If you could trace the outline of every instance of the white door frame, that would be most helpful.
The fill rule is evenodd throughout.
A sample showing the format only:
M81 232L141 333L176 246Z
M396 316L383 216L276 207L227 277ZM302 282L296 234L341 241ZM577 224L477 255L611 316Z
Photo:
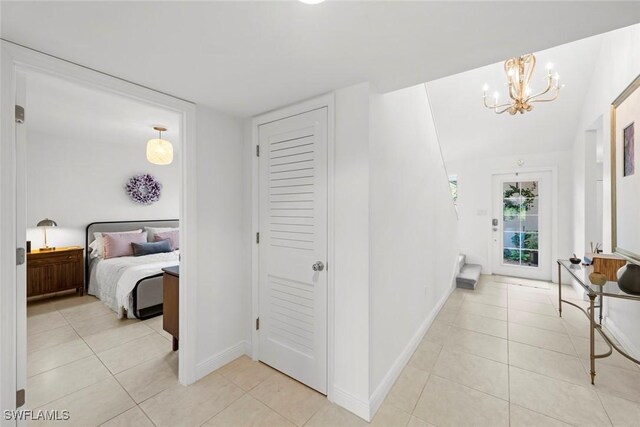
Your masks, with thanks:
M557 283L557 270L554 263L558 256L558 234L559 230L558 191L558 170L557 166L549 166L545 167L533 167L513 169L498 169L490 171L491 193L491 218L493 218L493 176L496 175L522 173L530 173L551 172L551 178L550 185L551 193L549 201L551 205L551 240L550 244L551 252L551 279L553 283ZM493 274L494 257L493 236L490 232L488 242L488 254L490 254L489 263L491 270L488 274Z
M334 313L335 302L334 273L334 171L335 147L334 129L335 117L335 100L334 94L328 94L290 106L254 117L251 121L252 143L251 151L252 159L252 308L251 328L252 332L252 359L259 360L259 341L258 332L255 327L255 320L259 315L259 248L255 241L255 236L259 231L260 202L259 195L259 160L254 147L259 144L258 127L263 124L322 108L327 107L327 140L328 172L327 176L328 184L328 209L327 272L327 395L328 401L333 401L334 391L334 326L335 322Z
M16 358L16 338L18 333L26 333L26 331L17 331L16 287L11 284L16 283L16 246L19 241L16 226L17 191L18 175L27 172L16 167L22 160L17 158L14 112L16 88L16 75L17 71L43 73L119 95L131 99L174 111L181 115L181 139L182 147L180 215L181 251L181 280L191 284L197 283L194 258L188 254L197 253L196 212L196 106L192 103L55 57L2 40L1 45L1 72L0 81L2 93L0 116L1 123L0 178L1 197L0 202L0 309L2 324L0 331L0 408L5 409L15 409L16 366L19 362ZM196 287L180 285L180 333L181 341L179 363L179 381L186 385L195 381L196 312L193 308L197 306ZM25 121L28 125L28 108Z

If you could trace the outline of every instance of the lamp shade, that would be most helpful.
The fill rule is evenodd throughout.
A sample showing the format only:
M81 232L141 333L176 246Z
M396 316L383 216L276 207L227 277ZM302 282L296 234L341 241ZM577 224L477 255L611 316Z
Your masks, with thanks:
M148 162L158 165L167 165L172 163L173 159L173 148L171 142L161 139L152 139L147 142L146 154Z
M50 219L46 218L38 222L37 227L57 227L57 223Z

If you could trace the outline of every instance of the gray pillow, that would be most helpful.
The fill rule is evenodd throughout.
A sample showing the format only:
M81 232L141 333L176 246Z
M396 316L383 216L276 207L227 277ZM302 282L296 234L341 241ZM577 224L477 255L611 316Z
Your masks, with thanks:
M171 242L170 239L165 239L158 241L154 242L140 243L132 243L133 255L138 256L148 255L158 253L172 252Z

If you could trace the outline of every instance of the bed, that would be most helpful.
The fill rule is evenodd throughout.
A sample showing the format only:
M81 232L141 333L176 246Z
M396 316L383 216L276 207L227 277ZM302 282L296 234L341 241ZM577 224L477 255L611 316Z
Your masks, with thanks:
M108 259L92 258L90 247L94 240L94 233L124 232L147 227L157 227L178 228L179 220L143 220L141 221L127 221L95 222L88 225L86 229L85 265L86 263L87 292L97 297L117 313L119 318L125 317L143 319L151 318L163 314L163 290L162 286L163 280L162 268L179 265L179 251L139 256L126 256Z

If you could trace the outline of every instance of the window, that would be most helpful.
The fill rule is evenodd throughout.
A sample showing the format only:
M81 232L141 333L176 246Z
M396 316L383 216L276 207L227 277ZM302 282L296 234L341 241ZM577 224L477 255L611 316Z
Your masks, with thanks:
M449 181L450 189L454 205L457 205L458 191L458 179L457 175L452 175L450 176L449 177Z

